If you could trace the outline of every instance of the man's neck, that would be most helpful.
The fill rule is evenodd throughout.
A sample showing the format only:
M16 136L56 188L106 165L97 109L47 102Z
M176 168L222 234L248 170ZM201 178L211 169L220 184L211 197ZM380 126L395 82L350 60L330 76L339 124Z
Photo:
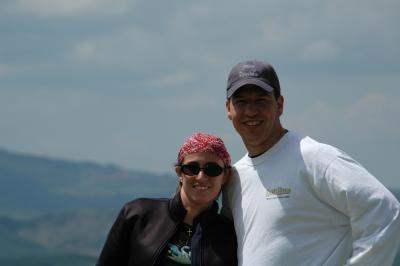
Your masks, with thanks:
M270 139L273 141L268 142L268 143L265 147L252 149L248 148L248 154L250 158L254 158L259 156L265 153L266 152L278 142L280 141L280 140L288 131L287 129L281 128L278 133Z

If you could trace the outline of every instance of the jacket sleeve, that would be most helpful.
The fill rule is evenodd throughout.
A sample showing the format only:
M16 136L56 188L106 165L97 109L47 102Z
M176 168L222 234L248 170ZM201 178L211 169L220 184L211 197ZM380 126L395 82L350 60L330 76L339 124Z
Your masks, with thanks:
M120 212L117 218L112 226L105 243L101 252L96 266L124 266L128 265L128 245L129 241L128 237L129 235L127 226L128 227L125 216L125 207Z
M347 260L346 265L369 265L390 266L393 262L399 247L400 237L400 204L392 194L374 177L358 163L346 155L339 156L330 163L325 171L325 175L320 184L320 197L329 204L349 217L353 240L351 257Z

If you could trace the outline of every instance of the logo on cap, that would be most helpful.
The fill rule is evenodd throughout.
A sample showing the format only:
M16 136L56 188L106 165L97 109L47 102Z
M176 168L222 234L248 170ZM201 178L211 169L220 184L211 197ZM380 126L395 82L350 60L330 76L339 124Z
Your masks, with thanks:
M243 64L243 70L240 70L239 73L239 78L257 77L261 74L259 73L254 65L245 64L244 66Z

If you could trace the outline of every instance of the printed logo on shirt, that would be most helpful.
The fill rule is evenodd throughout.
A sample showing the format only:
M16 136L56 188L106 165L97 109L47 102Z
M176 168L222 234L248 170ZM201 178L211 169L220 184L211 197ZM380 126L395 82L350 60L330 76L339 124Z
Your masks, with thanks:
M291 188L287 188L277 187L279 188L275 188L267 189L266 192L266 198L269 199L286 198L290 198Z
M168 250L168 258L174 262L175 262L180 265L190 265L191 263L191 248L188 246L179 247L179 246L171 244L168 244L169 249Z

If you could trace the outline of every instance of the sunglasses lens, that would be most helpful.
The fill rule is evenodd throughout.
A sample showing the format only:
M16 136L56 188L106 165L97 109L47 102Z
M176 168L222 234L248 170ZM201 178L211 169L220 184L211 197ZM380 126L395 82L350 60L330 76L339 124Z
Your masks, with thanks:
M223 168L218 165L219 164L213 163L206 163L203 169L205 174L210 177L214 177L218 176L223 172Z
M186 164L181 166L181 169L183 173L189 176L193 176L197 175L200 171L200 169L199 165L195 164Z
M214 163L206 163L202 169L198 163L188 163L190 164L185 164L181 165L181 169L184 174L190 176L194 176L199 174L200 170L203 170L206 175L210 177L215 177L220 175L224 170L224 168L220 167L218 164Z

